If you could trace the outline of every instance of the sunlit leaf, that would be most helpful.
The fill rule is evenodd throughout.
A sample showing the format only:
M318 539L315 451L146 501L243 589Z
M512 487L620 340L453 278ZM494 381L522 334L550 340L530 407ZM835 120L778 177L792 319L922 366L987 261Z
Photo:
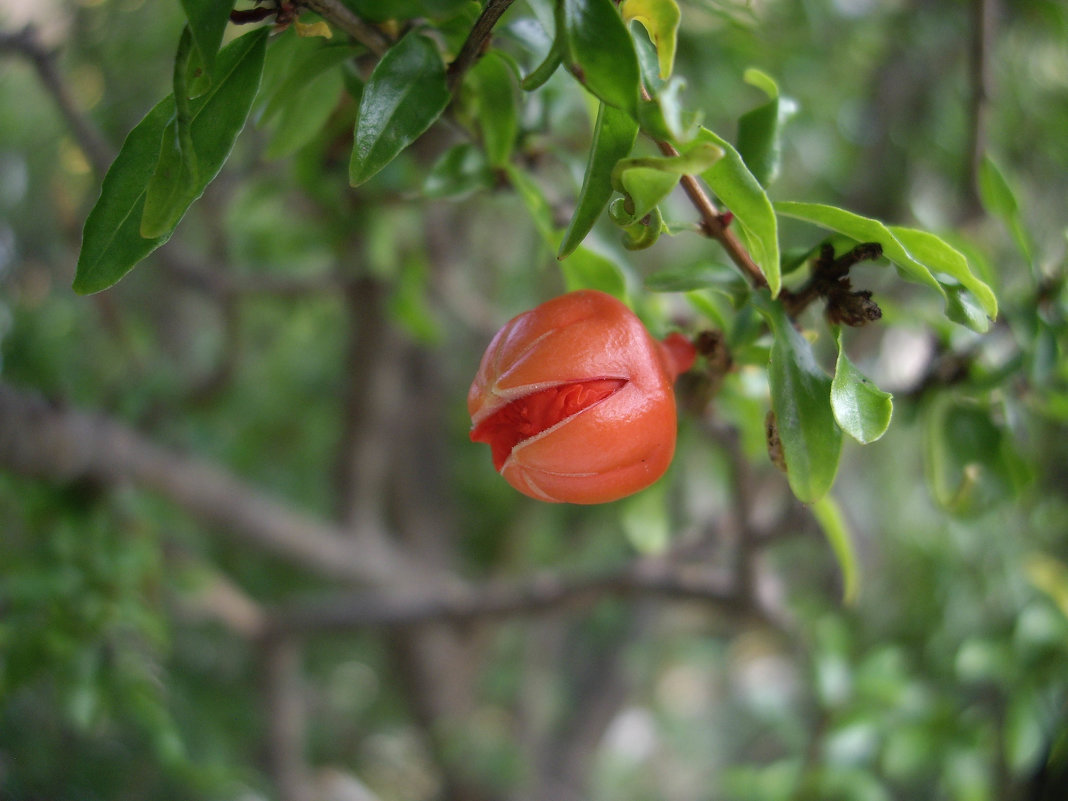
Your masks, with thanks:
M775 210L780 214L808 221L826 229L842 234L858 242L876 242L881 245L885 256L899 267L909 277L934 289L945 299L945 291L926 265L915 258L883 223L840 208L822 204L790 201L781 201L774 204Z
M889 426L893 408L891 394L880 389L858 370L848 358L842 345L842 333L840 329L836 332L838 355L835 372L831 387L831 403L836 423L848 434L862 444L868 444L881 438Z
M355 129L354 142L349 169L349 183L355 187L371 178L428 129L444 110L450 99L443 62L437 48L431 40L416 32L409 32L388 51L375 67L363 91Z
M997 299L990 287L974 274L965 255L936 235L925 231L897 226L888 226L889 230L914 257L935 272L948 275L955 279L974 296L987 316L992 319L997 318L998 308Z
M817 363L809 342L795 327L780 305L766 300L760 302L760 310L770 323L774 337L769 368L769 377L773 409L783 450L790 487L799 499L807 503L815 502L825 495L834 482L842 445L842 433L834 417L830 399L832 381Z
M629 155L637 135L638 125L627 113L600 102L590 153L576 207L558 250L557 257L562 259L570 254L585 238L603 211L613 193L612 171L618 161Z
M724 151L724 156L701 174L702 179L706 182L727 209L733 213L737 224L742 229L754 261L764 274L773 297L777 296L781 286L781 279L777 217L766 192L746 166L738 152L725 140L707 129L701 127L696 142L712 142Z
M675 55L678 27L682 16L676 0L624 0L620 8L624 21L636 21L645 27L657 50L659 66L659 78L666 80L672 73Z
M738 151L754 176L761 184L766 186L775 179L778 173L781 155L781 131L786 122L796 111L796 104L788 98L780 97L778 86L770 76L756 69L748 69L744 77L747 82L765 91L769 97L768 102L742 115L738 123Z
M612 171L612 185L629 198L630 204L626 210L629 218L622 222L627 224L640 220L671 192L683 174L700 174L723 156L723 150L712 143L702 142L694 145L681 155L666 157L645 157L621 159Z

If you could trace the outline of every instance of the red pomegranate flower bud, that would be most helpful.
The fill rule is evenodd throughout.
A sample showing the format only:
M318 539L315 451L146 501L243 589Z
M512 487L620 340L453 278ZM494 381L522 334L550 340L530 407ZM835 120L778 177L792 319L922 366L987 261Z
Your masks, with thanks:
M486 351L467 398L472 421L471 440L489 443L495 467L512 486L528 496L545 501L590 504L616 500L649 486L664 473L673 455L676 437L676 417L673 380L695 362L695 348L678 333L661 343L653 339L636 316L621 301L599 291L577 291L556 298L512 319L496 334Z

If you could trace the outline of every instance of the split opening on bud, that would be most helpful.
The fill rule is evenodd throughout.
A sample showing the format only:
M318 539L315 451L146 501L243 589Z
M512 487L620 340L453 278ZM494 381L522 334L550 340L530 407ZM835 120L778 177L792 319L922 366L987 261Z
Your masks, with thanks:
M546 388L513 400L478 424L471 432L470 437L472 441L490 444L495 469L500 470L513 450L518 444L536 436L577 415L619 391L628 382L625 378L603 378L562 384Z

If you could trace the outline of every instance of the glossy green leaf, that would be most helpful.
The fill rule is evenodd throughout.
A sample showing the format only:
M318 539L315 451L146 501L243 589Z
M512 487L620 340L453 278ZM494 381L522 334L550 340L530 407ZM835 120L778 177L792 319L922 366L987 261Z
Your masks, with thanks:
M888 226L889 230L913 256L936 273L943 273L955 279L973 295L989 318L993 319L997 317L998 311L997 299L990 287L973 273L964 254L936 235L925 231L897 226Z
M493 173L482 150L469 143L464 143L452 147L438 159L429 172L423 186L423 195L432 198L461 198L492 185Z
M980 198L987 212L1001 219L1009 229L1021 253L1029 263L1033 260L1033 251L1029 236L1023 222L1019 205L1015 194L1009 182L995 161L988 156L984 156L979 167L978 179Z
M155 237L144 239L140 233L146 188L157 167L164 132L176 109L172 95L162 101L131 132L104 179L100 196L87 218L73 289L83 294L102 290L114 284L138 262L168 239L173 229ZM245 35L223 48L217 56L211 90L193 102L191 132L199 164L197 184L187 203L192 203L220 170L245 122L260 79L268 30L263 28Z
M738 151L754 176L765 187L774 180L778 173L781 157L781 131L786 122L796 111L796 104L788 98L780 98L778 87L772 78L759 70L748 69L744 77L747 82L760 88L768 94L770 101L742 115L738 124Z
M812 503L823 497L832 486L837 470L842 444L842 433L834 417L830 399L832 381L817 363L809 342L795 327L780 305L766 300L760 301L759 308L771 325L774 338L769 366L769 378L773 408L785 459L790 487L796 496L805 503Z
M344 87L344 76L338 67L357 52L353 46L332 44L324 46L318 40L304 39L291 45L295 51L288 61L287 73L272 89L260 117L260 124L273 127L266 154L270 158L278 158L291 154L311 141L323 127L336 107Z
M814 515L834 553L842 575L843 589L843 603L850 604L856 601L859 590L859 564L849 529L839 505L829 493L813 503L811 508Z
M561 0L562 26L564 34L562 54L569 69L590 92L606 103L620 109L636 120L640 90L640 72L632 40L623 21L612 0Z
M434 123L449 103L450 93L446 83L445 68L438 50L431 40L416 32L409 32L388 51L375 67L361 97L349 170L350 185L357 186L376 174Z
M519 128L518 108L515 87L515 75L504 57L495 51L490 51L481 58L470 71L464 85L474 87L474 104L483 146L491 165L497 167L507 163L510 158Z
M681 13L676 0L624 0L620 8L623 19L628 22L637 21L646 29L657 50L660 78L666 80L672 73L677 42L677 34L681 17Z
M589 158L575 210L561 242L557 257L562 259L572 253L585 238L603 211L613 193L612 171L618 161L628 156L632 148L638 132L638 125L626 112L600 102Z
M725 156L700 175L727 209L733 212L737 225L741 228L753 259L765 276L773 297L777 296L781 286L781 278L777 220L774 209L764 189L746 166L740 155L728 142L706 128L700 128L696 142L712 142L724 151Z
M935 398L926 411L925 462L928 481L932 493L938 503L956 515L967 516L978 514L1013 498L1026 478L1026 472L1007 432L996 422L989 408L975 401L944 394Z
M882 247L884 256L901 268L905 275L936 290L945 300L946 292L928 267L913 256L883 223L833 206L814 203L781 201L775 204L775 210L781 214L810 222L826 229L840 233L858 242L878 242Z
M233 5L233 0L181 0L201 62L209 73L213 71L215 59L220 47Z
M881 438L889 426L893 410L892 395L880 389L858 370L849 359L842 345L842 334L840 328L835 335L838 348L838 354L835 372L831 387L831 403L836 423L848 434L862 444L868 444Z

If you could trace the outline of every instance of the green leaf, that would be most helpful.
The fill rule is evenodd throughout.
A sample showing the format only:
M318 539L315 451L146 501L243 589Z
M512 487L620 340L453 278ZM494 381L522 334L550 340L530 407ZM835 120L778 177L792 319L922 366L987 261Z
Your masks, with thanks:
M1009 435L994 419L989 408L979 402L944 394L934 400L926 411L925 460L928 483L935 500L953 514L971 517L1012 499L1026 479L1026 468L1013 448Z
M878 242L882 247L885 256L900 267L905 275L936 290L945 299L945 290L926 265L916 259L883 223L833 206L814 203L780 201L773 206L778 213L813 223L828 230L835 231L858 242Z
M569 69L590 92L606 103L620 109L636 120L640 82L640 72L632 39L612 0L561 0L563 40L562 55Z
M599 106L590 153L576 207L560 245L557 258L561 259L571 254L585 238L603 211L614 190L612 184L612 171L618 161L629 155L637 135L639 125L625 112L601 102Z
M627 540L638 553L646 555L662 554L670 544L671 530L666 482L658 482L644 491L624 500L620 505L620 523Z
M462 143L451 148L442 155L430 170L423 186L423 195L432 198L461 198L492 185L493 173L487 162L484 154L480 149L469 143Z
M697 142L711 142L721 148L725 156L700 175L718 197L724 206L732 212L744 235L753 259L765 276L773 297L777 296L781 287L781 279L777 221L774 209L764 189L746 166L740 155L730 144L714 133L705 128L700 128L697 138Z
M888 226L889 230L916 259L924 263L933 271L951 276L973 295L989 318L994 319L998 313L998 304L996 296L989 286L973 273L964 254L936 235L925 231L897 226Z
M323 46L318 39L302 39L291 45L296 51L288 62L287 73L270 94L260 117L260 124L274 127L265 153L268 158L278 158L294 153L313 139L321 130L335 109L344 87L344 76L337 67L358 52L355 47L344 44Z
M627 298L626 286L623 274L618 264L611 259L583 246L578 248L565 260L559 263L564 280L566 291L572 291L582 289L594 289L602 291L626 302Z
M159 158L156 168L148 184L140 227L140 234L147 239L161 236L175 228L190 203L185 198L196 197L199 168L197 155L192 136L192 112L187 84L187 69L194 51L191 30L186 26L183 30L178 47L173 74L173 96L175 100L175 115L164 131Z
M734 291L739 289L744 290L745 286L734 271L724 264L699 262L680 266L674 266L660 269L645 278L644 285L647 290L655 292L686 292L699 289L715 289L733 295Z
M363 91L356 125L349 171L350 185L357 186L376 174L425 131L443 112L450 100L444 65L436 47L430 39L416 32L409 32L388 51L375 67Z
M1028 233L1024 225L1016 196L1009 182L994 160L987 155L980 164L978 178L980 198L987 212L1001 219L1009 229L1021 253L1029 263L1033 262L1033 251Z
M173 229L151 238L142 238L140 232L146 189L159 162L163 133L175 112L174 97L170 96L157 105L131 132L103 181L100 196L87 218L73 289L82 294L99 291L113 285L138 262L166 241ZM196 187L187 204L193 202L220 170L245 122L259 83L268 29L262 28L239 38L222 49L217 56L211 90L193 102L191 134L198 159L199 171Z
M621 267L613 260L580 246L575 249L568 257L560 262L560 268L568 291L585 288L600 289L626 302L626 281ZM530 213L536 228L546 245L554 251L558 251L562 236L552 223L552 211L539 187L525 172L507 164L504 169Z
M804 503L813 503L825 495L834 482L842 445L842 432L835 420L830 399L832 381L818 365L808 340L797 330L780 305L761 298L758 307L770 323L774 337L769 368L772 404L785 459L789 484L795 495Z
M234 4L232 0L181 0L200 59L208 73L213 72L215 59L220 47L225 29L229 21L229 16Z
M859 589L859 570L858 561L850 532L839 505L831 495L826 495L812 504L812 511L835 555L842 575L843 585L843 603L848 604L855 602Z
M755 178L764 186L770 184L778 174L781 156L780 133L787 120L796 112L796 104L790 99L780 97L777 84L770 76L756 69L748 69L744 77L747 82L764 90L769 95L769 102L749 111L738 120L738 151Z
M858 370L848 358L842 345L842 334L840 329L835 332L838 355L835 373L831 387L831 403L836 423L848 434L862 444L868 444L881 438L889 426L892 414L892 395L880 389Z
M627 22L636 21L644 26L657 49L659 65L659 77L665 80L671 75L674 63L677 40L677 33L681 17L681 13L676 0L624 0L620 8L623 19Z
M627 209L628 219L623 220L623 224L629 224L640 220L657 206L674 188L682 175L701 173L723 156L723 149L705 141L694 145L681 155L668 157L647 157L620 159L612 171L612 183L615 188L629 197L632 205Z
M507 163L510 158L519 128L517 101L515 94L515 76L510 66L501 54L495 51L490 51L480 59L469 72L465 81L465 86L471 85L474 90L474 102L483 144L491 166L497 167Z

